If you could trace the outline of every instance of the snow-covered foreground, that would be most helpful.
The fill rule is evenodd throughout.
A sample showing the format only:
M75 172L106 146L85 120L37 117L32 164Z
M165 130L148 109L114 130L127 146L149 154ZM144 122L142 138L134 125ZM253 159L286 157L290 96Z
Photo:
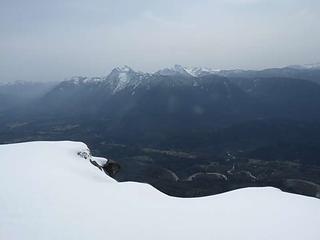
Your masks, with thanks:
M135 183L117 183L91 164L88 159L79 156L77 152L88 152L86 144L71 142L32 142L30 143L4 145L0 146L0 239L11 240L64 239L69 240L94 239L135 239L139 240L164 239L178 239L257 240L303 240L320 240L320 200L286 193L273 188L256 188L244 189L209 197L190 199L173 198L165 195L148 185Z

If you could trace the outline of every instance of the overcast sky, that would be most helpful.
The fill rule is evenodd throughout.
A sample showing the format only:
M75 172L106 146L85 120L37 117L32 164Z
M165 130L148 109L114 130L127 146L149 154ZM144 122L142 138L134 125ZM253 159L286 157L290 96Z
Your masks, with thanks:
M62 80L74 75L105 75L116 65L128 65L137 70L151 71L177 63L189 66L203 66L221 69L241 68L255 69L296 64L320 62L320 0L314 0L156 0L87 0L0 0L0 81L27 80Z

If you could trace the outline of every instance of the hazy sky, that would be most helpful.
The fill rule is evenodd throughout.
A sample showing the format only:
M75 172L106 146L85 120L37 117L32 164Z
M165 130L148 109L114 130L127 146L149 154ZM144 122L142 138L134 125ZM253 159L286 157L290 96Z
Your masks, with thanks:
M156 0L87 0L0 0L0 81L25 80L61 80L74 75L105 75L115 66L125 64L142 71L151 71L177 63L190 66L204 66L223 69L238 68L248 68L253 69L296 64L320 62L320 0L314 0Z

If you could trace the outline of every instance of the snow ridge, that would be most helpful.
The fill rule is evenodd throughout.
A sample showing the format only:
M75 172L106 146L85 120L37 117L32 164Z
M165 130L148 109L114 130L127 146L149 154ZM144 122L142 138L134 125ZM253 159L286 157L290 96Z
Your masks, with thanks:
M84 143L64 141L65 142L34 142L4 145L0 145L0 239L22 239L26 240L41 239L53 240L58 239L92 239L99 240L105 239L107 234L110 239L139 239L143 240L178 239L190 240L195 239L254 240L262 238L276 240L288 239L293 240L318 240L320 232L318 225L320 221L320 200L282 192L274 188L248 188L208 197L188 199L175 198L167 196L147 184L131 183L118 183L90 163L90 159L98 163L106 161L105 159L91 157L89 149Z

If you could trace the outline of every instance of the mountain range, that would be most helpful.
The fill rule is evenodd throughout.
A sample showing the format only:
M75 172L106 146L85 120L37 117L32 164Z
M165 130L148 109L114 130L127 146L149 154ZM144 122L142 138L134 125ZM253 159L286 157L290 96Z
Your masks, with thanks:
M131 180L150 183L168 194L178 196L199 196L212 194L247 186L274 186L288 191L317 197L320 191L320 83L320 66L315 65L293 66L256 71L252 70L214 70L206 68L189 68L178 65L151 73L135 71L127 66L114 68L108 76L100 77L90 77L80 76L56 83L13 83L0 85L0 99L9 99L0 103L0 142L7 143L31 140L74 140L86 142L95 153L115 159L122 169L114 177L122 181Z

